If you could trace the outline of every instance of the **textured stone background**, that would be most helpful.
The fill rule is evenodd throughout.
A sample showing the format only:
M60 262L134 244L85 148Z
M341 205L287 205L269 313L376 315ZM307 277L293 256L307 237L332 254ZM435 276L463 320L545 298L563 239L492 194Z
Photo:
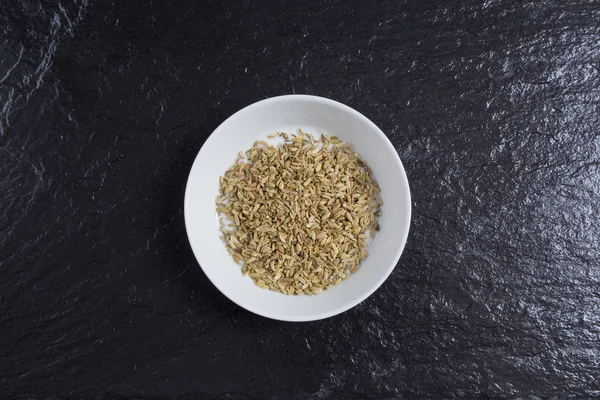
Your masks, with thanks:
M596 1L318 1L285 2L97 1L1 1L0 8L0 387L2 398L99 399L391 399L402 398L535 399L600 398L600 3ZM394 273L375 294L355 309L328 320L302 324L281 323L252 315L222 297L201 272L187 243L182 212L184 185L194 157L211 131L232 113L257 100L290 92L327 96L356 108L378 124L395 145L411 180L414 218L406 249Z

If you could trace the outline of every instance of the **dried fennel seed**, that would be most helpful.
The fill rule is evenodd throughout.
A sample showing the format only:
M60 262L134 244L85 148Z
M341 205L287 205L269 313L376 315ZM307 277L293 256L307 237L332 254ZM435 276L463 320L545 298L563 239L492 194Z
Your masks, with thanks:
M380 215L381 199L377 183L372 179L370 170L349 145L323 133L320 141L300 130L299 135L280 133L285 142L276 148L264 141L258 141L246 153L242 152L234 165L220 179L220 191L216 201L218 213L231 221L227 226L221 217L222 239L236 263L243 265L242 273L251 277L258 286L287 294L302 294L315 295L347 278L359 269L360 264L367 256L367 230L373 236L379 229L377 219Z

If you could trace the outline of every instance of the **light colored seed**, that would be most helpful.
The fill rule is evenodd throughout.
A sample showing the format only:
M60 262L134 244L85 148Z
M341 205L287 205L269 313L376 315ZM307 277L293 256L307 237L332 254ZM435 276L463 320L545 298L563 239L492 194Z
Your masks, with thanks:
M377 220L381 213L380 190L372 176L369 168L347 144L324 133L319 140L300 129L298 134L289 135L284 132L268 135L271 139L281 135L285 142L276 148L265 141L257 141L251 149L240 152L235 164L219 179L220 189L216 198L217 212L220 216L222 239L235 262L241 265L241 273L250 276L259 287L294 295L305 294L313 296L348 278L359 269L361 261L368 256L366 238L369 233L372 237L379 228Z

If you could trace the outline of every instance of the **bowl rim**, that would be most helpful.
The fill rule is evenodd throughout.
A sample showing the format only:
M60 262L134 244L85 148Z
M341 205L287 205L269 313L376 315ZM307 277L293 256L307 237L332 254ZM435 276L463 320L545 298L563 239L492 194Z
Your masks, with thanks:
M406 244L410 228L412 213L412 199L407 175L396 149L380 128L360 112L340 102L327 98L313 95L299 94L291 94L272 97L261 100L244 107L227 118L212 132L203 144L195 158L188 175L184 197L184 219L187 239L198 264L211 283L227 298L235 304L244 309L260 316L275 320L291 322L306 322L324 319L340 314L354 307L372 295L385 282L397 265ZM403 186L408 198L406 209L407 215L406 223L402 230L402 235L394 259L394 263L389 265L376 283L362 294L339 307L312 315L302 316L291 316L281 315L243 304L232 299L216 282L207 268L203 267L201 252L195 247L190 238L189 219L188 213L189 203L190 177L200 161L202 153L210 142L215 140L219 133L229 121L251 111L255 108L268 104L293 99L318 102L339 108L356 116L372 128L373 132L381 137L386 147L395 155L394 160L404 179L398 184Z

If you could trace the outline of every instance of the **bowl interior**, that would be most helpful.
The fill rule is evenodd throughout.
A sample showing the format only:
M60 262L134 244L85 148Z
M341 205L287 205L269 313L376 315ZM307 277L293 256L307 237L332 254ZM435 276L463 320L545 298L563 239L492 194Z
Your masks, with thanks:
M292 95L272 98L254 104L243 109L222 123L205 142L194 163L188 181L184 205L186 226L190 243L194 253L206 275L221 292L234 302L252 312L271 318L290 321L304 321L325 318L347 310L362 301L378 288L389 275L398 261L408 235L411 208L408 182L403 168L395 149L383 133L368 119L353 109L334 101L314 96ZM370 167L380 187L383 202L382 215L379 220L381 229L370 245L368 258L363 261L359 270L348 279L316 296L289 296L257 287L250 277L241 275L240 266L234 263L221 240L215 202L219 186L219 178L235 161L238 151L249 149L256 140L268 140L267 135L280 131L297 132L298 127L309 133L320 135L325 132L353 145L354 149Z

